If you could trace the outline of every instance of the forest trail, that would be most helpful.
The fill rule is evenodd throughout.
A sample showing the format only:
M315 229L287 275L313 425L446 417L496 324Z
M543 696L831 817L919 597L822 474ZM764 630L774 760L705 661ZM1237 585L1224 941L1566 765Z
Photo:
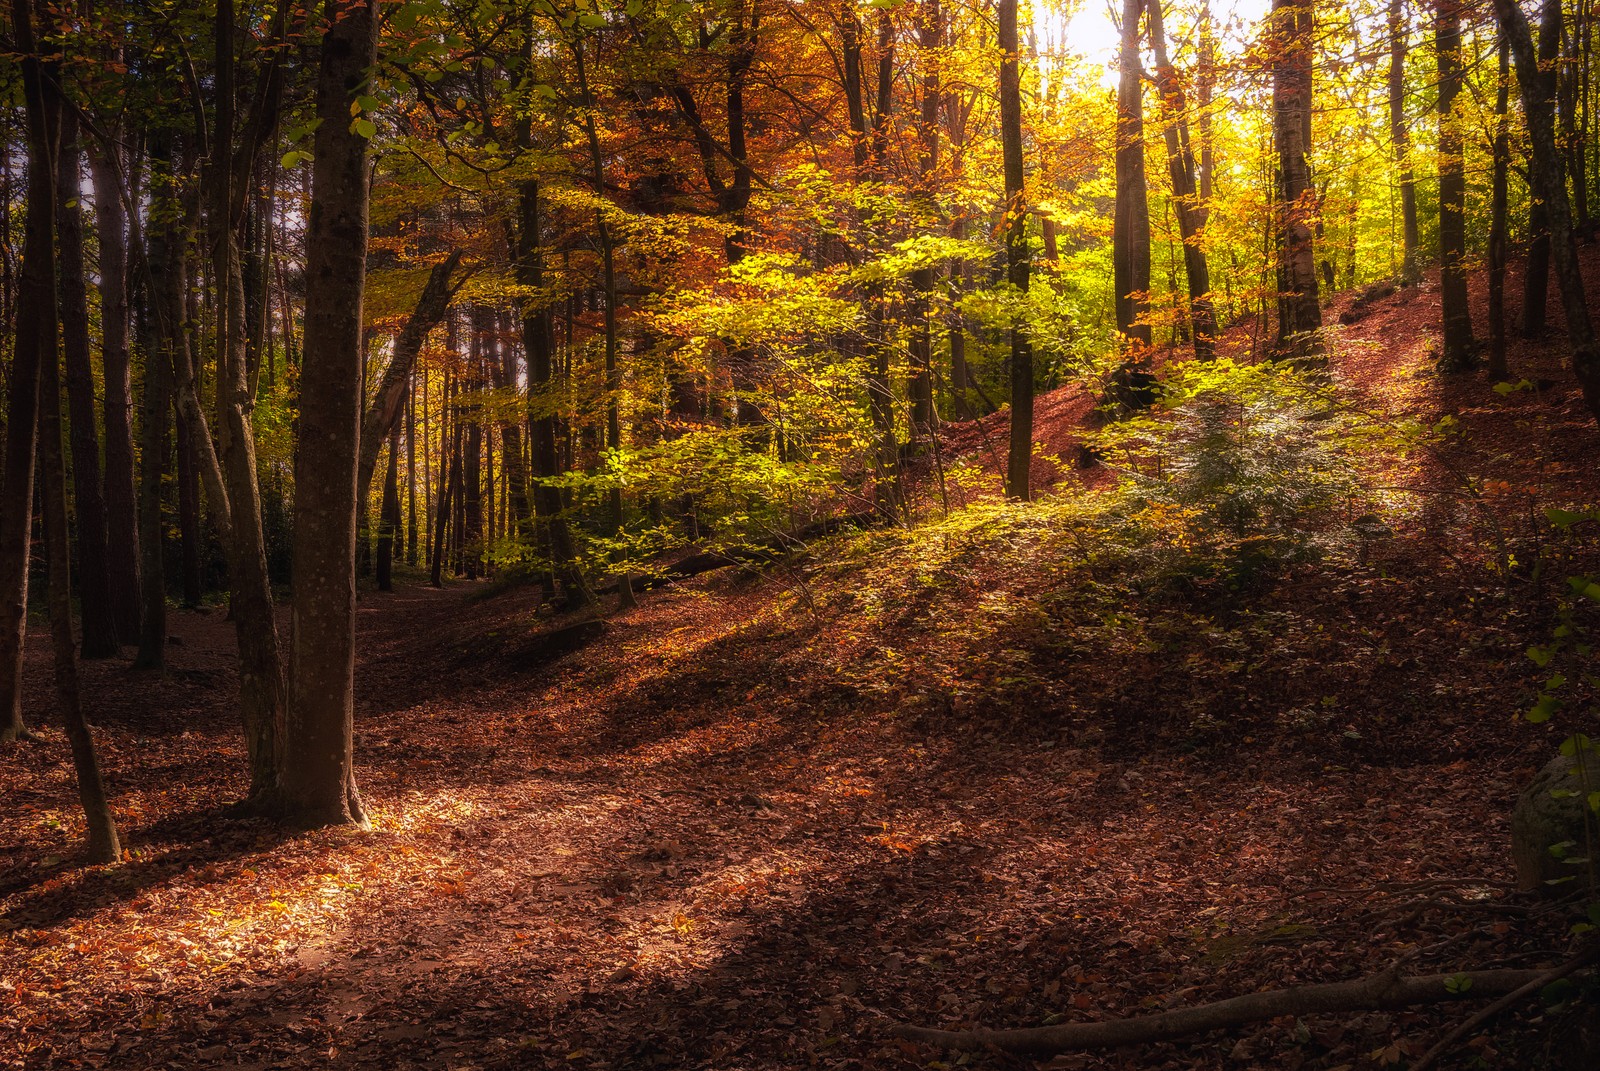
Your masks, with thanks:
M16 1028L0 1038L0 1066L140 1068L923 1067L927 1051L886 1038L890 1022L1021 1024L1105 1017L1384 968L1400 951L1456 933L1506 893L1508 803L1550 743L1512 719L1528 693L1521 651L1547 626L1537 615L1507 617L1493 578L1453 564L1446 535L1477 523L1464 507L1426 517L1367 570L1298 573L1277 581L1266 612L1202 608L1144 624L1143 640L1107 652L1059 638L1035 650L951 651L938 616L993 612L990 599L1029 589L985 582L969 604L810 614L769 582L718 573L647 595L640 609L579 629L539 611L537 590L458 584L437 592L407 577L394 595L364 594L359 610L357 773L375 830L294 836L223 812L242 791L231 626L219 611L174 613L168 675L137 676L122 662L85 663L85 688L131 860L117 868L75 869L61 855L81 834L60 734L10 757L0 890L0 1005ZM1557 389L1497 396L1478 379L1424 376L1426 296L1388 300L1345 334L1335 373L1416 410L1474 421L1472 464L1516 488L1556 467L1571 495L1594 494L1594 438L1551 348L1512 354L1514 370L1557 380ZM1148 1050L1150 1068L1335 1066L1437 1031L1448 1010L1267 1027ZM1458 963L1515 962L1556 939L1537 922L1510 917L1460 945ZM1066 442L1087 411L1081 398L1042 399L1042 440ZM29 704L43 703L49 660L36 630L29 651ZM1051 1067L1110 1067L1114 1059L1084 1055Z

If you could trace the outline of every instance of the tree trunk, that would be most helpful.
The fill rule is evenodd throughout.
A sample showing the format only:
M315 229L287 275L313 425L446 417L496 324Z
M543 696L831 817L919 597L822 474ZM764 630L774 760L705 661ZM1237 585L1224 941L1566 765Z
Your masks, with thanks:
M408 566L418 565L419 520L417 496L416 448L416 372L414 368L406 393L406 428L405 432L406 450L407 535L404 560Z
M94 377L89 330L89 304L85 270L80 192L80 153L77 112L69 107L61 110L56 168L61 340L65 363L66 389L71 421L72 487L76 508L83 658L105 658L117 654L118 646L107 568L107 528L101 478Z
M0 486L0 740L14 740L28 736L21 710L21 680L26 621L41 369L44 358L54 361L55 329L54 140L59 112L59 97L46 83L54 77L35 52L33 13L27 0L12 0L13 22L22 76L28 159L23 253L17 291L16 330L8 398L3 482Z
M1139 359L1138 349L1152 344L1152 330L1146 319L1151 278L1150 231L1144 145L1142 91L1142 65L1140 55L1140 23L1145 0L1124 0L1122 12L1119 84L1117 98L1117 131L1115 161L1116 187L1113 240L1113 273L1116 319L1119 331L1133 345L1135 362Z
M365 84L376 53L376 0L329 0L330 25L323 39L316 88L317 127L307 239L307 287L305 348L300 397L299 447L295 461L292 654L282 783L285 806L299 825L366 824L353 770L353 680L354 674L356 497L362 410L362 316L368 224L368 143L350 128L350 105Z
M1312 92L1313 20L1310 0L1273 0L1274 77L1274 130L1278 159L1278 227L1279 325L1276 352L1278 359L1320 358L1323 352L1322 325L1311 221L1317 214L1316 193L1311 181L1309 162Z
M71 556L66 495L66 477L61 415L60 374L55 335L56 313L55 290L52 286L40 315L49 326L41 333L40 408L39 428L43 517L48 567L48 602L57 702L70 744L77 783L88 830L87 857L91 863L106 864L120 861L121 851L117 830L108 801L93 739L83 713L77 662L77 646L73 632L70 566Z
M1208 209L1196 189L1195 161L1190 141L1185 98L1181 82L1167 55L1161 0L1148 0L1149 28L1157 67L1156 82L1162 99L1165 139L1176 212L1183 249L1194 351L1197 360L1206 361L1213 357L1217 327L1215 312L1210 294L1209 268L1202 244Z
M1530 196L1528 225L1529 245L1524 274L1522 336L1531 339L1542 337L1547 325L1548 289L1551 266L1551 237L1546 203L1539 196ZM1528 102L1530 91L1537 99L1541 108L1553 107L1556 90L1556 75L1553 69L1559 58L1563 18L1561 0L1543 0L1537 53L1538 65L1531 84L1524 81L1525 75L1518 60L1518 77L1522 99Z
M395 339L391 359L383 374L372 404L367 410L362 423L357 502L364 503L368 500L379 453L402 414L413 370L429 335L441 323L460 284L450 285L463 253L455 249L444 261L434 266L413 311Z
M376 581L379 591L393 591L394 538L400 523L400 501L398 483L399 432L397 427L390 435L389 450L380 516L376 566Z
M179 411L176 423L176 467L181 569L182 601L184 608L193 609L200 605L203 597L201 512L199 468L194 429L185 414Z
M1549 97L1541 92L1539 60L1526 19L1514 0L1494 0L1495 12L1515 58L1531 145L1529 167L1534 196L1544 201L1551 242L1551 253L1562 298L1574 371L1589 410L1600 421L1600 350L1587 304L1561 158L1556 140L1555 118Z
M557 439L557 416L553 403L552 328L550 309L545 299L524 300L521 308L524 350L528 364L531 453L534 508L551 556L552 568L561 579L567 604L579 607L593 601L576 562L575 546L565 519L559 490L549 482L561 473ZM543 250L541 239L540 186L537 179L529 179L519 186L517 281L537 294L544 287Z
M999 0L999 43L1002 53L999 77L1000 113L1006 210L1005 236L1009 284L1020 293L1028 291L1030 270L1026 233L1027 218L1022 134L1017 0ZM1022 325L1014 321L1010 329L1011 420L1005 492L1009 497L1022 500L1030 498L1034 391L1032 347Z
M1488 246L1488 311L1489 333L1488 372L1491 380L1498 382L1508 379L1506 322L1504 297L1508 242L1509 105L1510 65L1509 43L1502 32L1498 46L1498 74L1495 111L1496 120L1492 148L1491 216Z
M1390 59L1388 75L1388 105L1392 152L1397 169L1402 212L1403 250L1401 273L1402 286L1416 286L1421 276L1419 225L1413 166L1411 159L1410 121L1405 114L1405 65L1408 52L1410 28L1404 6L1405 0L1389 0L1388 17L1388 30L1390 37Z
M236 170L250 175L248 137L236 158L234 150L234 12L232 0L219 0L214 25L217 106L210 176L209 234L215 296L217 375L216 392L218 448L225 485L228 523L224 528L232 610L239 653L239 690L250 772L249 800L259 806L272 807L278 787L285 701L283 664L265 555L252 416L254 405L249 379L246 300L235 222L243 213L243 194L235 188ZM191 381L186 396L193 440L202 447L200 429L204 426ZM307 399L313 409L323 401L304 379L301 394L301 440L304 444Z
M122 191L120 149L113 145L91 145L89 154L94 185L99 259L104 428L104 501L108 538L106 564L118 640L133 643L139 634L139 560L133 439L131 365L128 342L129 320L129 290L127 266L127 222Z
M1467 288L1464 145L1455 103L1462 87L1460 0L1436 0L1435 43L1438 80L1440 219L1439 228L1443 333L1439 364L1442 371L1457 373L1475 366L1477 345L1473 333Z

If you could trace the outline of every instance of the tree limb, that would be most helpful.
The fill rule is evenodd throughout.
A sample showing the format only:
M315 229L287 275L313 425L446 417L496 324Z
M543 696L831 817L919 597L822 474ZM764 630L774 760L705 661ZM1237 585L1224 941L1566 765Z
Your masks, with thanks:
M1008 1052L1047 1056L1069 1051L1161 1042L1196 1033L1281 1017L1374 1010L1395 1010L1411 1006L1514 994L1535 982L1544 984L1552 973L1548 969L1494 970L1406 977L1391 969L1381 974L1335 983L1301 986L1248 994L1213 1003L1127 1019L1029 1028L952 1031L905 1025L894 1026L893 1035L949 1049L979 1051L993 1048Z

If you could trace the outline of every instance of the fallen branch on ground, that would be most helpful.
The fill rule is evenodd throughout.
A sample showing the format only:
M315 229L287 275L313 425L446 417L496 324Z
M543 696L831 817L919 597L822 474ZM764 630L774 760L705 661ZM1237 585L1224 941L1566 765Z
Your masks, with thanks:
M981 1029L954 1031L904 1025L894 1027L894 1035L948 1049L980 1051L992 1048L1014 1053L1047 1056L1069 1051L1163 1042L1196 1033L1287 1016L1386 1010L1469 999L1499 997L1518 992L1552 975L1549 969L1503 969L1407 977L1391 969L1377 975L1341 982L1293 987L1244 995L1209 1004L1120 1020L1012 1029Z

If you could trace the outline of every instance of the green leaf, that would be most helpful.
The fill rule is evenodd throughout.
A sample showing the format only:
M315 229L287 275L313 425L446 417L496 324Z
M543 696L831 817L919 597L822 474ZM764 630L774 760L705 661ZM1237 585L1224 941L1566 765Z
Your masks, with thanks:
M1458 995L1466 993L1471 987L1473 981L1471 977L1465 974L1459 973L1445 978L1445 988L1448 993Z
M590 29L596 29L606 26L606 21L604 17L600 15L591 13L581 15L578 20L583 27Z
M1555 653L1553 649L1534 646L1528 649L1527 655L1538 667L1543 668L1547 666L1553 658Z
M376 125L368 119L360 118L353 121L351 125L351 131L364 139L370 140L374 137L377 131Z
M1550 720L1561 707L1561 701L1556 697L1549 695L1541 695L1535 705L1525 715L1526 720L1534 724L1541 724Z
M1566 757L1575 757L1580 751L1587 752L1594 750L1594 744L1586 735L1579 733L1571 736L1562 742L1560 749L1560 754Z
M1545 510L1547 518L1554 527L1565 529L1587 518L1588 513L1572 511L1552 507Z
M1567 680L1563 674L1556 673L1545 681L1544 691L1553 691L1563 686Z
M287 169L291 169L297 166L301 161L303 154L298 151L291 151L284 154L280 161L283 168Z
M1588 805L1591 810L1600 815L1600 791L1590 792L1587 798ZM1595 906L1600 908L1600 905Z

